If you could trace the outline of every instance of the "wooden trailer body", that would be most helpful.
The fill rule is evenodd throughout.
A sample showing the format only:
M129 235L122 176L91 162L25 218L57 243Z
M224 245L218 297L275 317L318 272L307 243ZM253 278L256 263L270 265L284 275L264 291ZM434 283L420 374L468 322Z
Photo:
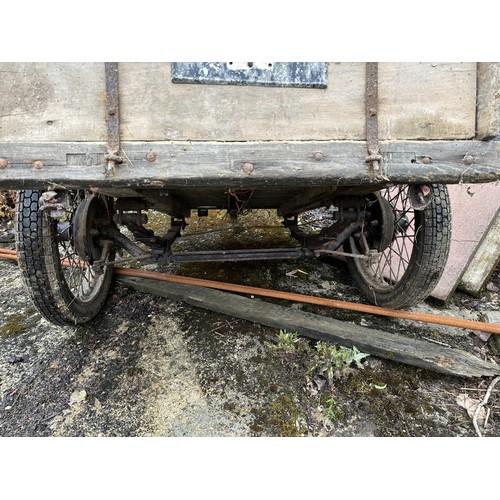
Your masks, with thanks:
M451 210L446 184L498 182L500 172L500 63L270 63L266 62L236 63L0 63L0 189L18 190L16 220L18 260L32 298L40 313L56 324L75 324L89 321L100 311L109 290L113 267L131 262L259 260L343 256L359 290L374 304L397 308L415 304L430 294L442 274L450 246ZM233 220L248 210L274 208L298 243L296 248L177 252L173 245L195 209L203 217L211 209L226 210ZM320 207L333 207L327 223L319 232L303 230L302 213ZM147 211L151 209L171 215L170 224L162 234L147 227ZM119 248L131 254L129 258L117 258ZM126 226L133 239L119 229Z
M276 207L305 191L344 186L382 186L391 183L433 182L490 182L500 178L500 142L490 140L500 136L499 63L378 63L378 78L372 85L378 93L375 105L377 153L382 157L376 170L367 159L367 138L369 122L367 68L365 63L326 63L326 88L315 88L199 83L174 83L171 63L118 63L117 70L116 108L111 112L107 101L105 63L0 63L0 156L3 168L0 172L0 188L64 186L69 189L92 187L121 196L134 195L136 190L164 190L188 208L224 205L227 189L254 189L254 207ZM106 157L109 150L110 122L115 121L123 162L108 171ZM247 63L249 72L265 63Z

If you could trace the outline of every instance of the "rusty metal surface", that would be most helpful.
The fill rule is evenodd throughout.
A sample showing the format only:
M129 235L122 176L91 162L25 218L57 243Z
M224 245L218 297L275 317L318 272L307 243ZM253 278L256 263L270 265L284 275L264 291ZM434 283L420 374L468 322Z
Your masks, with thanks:
M366 65L366 136L368 156L366 157L365 161L370 164L372 170L378 172L382 158L379 152L378 123L378 63L368 62Z
M124 162L119 154L120 150L120 124L119 107L118 74L118 63L114 62L107 62L105 65L105 79L106 101L107 142L107 148L108 152L106 159L108 162L108 171L114 169L115 164Z
M173 62L172 66L172 83L187 83L229 85L253 85L275 87L284 87L327 88L328 84L328 63L323 62L200 62Z
M278 248L274 249L258 249L236 250L204 251L184 251L175 253L170 256L167 256L167 260L178 263L185 262L225 262L267 260L298 259L307 256L312 256L312 253L307 251L307 249L287 249Z

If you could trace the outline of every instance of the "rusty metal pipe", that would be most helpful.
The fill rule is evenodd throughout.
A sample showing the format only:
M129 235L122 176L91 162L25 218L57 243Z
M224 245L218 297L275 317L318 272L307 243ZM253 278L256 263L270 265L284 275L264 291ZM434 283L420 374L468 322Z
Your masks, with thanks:
M12 250L2 249L0 249L0 258L8 259L13 260L17 260L16 252Z
M155 280L217 289L231 292L262 296L335 308L377 315L454 327L479 331L495 334L500 334L500 324L489 323L417 312L391 309L382 307L318 297L242 285L214 281L135 269L121 268L114 268L114 274L125 276L138 277ZM15 259L16 255L14 250L0 249L0 258Z
M436 324L480 331L489 333L500 334L500 325L489 323L415 312L387 308L318 297L266 289L255 287L173 275L133 269L115 268L115 274L120 275L145 278L182 284L186 284L234 292L306 303L349 310L371 314Z

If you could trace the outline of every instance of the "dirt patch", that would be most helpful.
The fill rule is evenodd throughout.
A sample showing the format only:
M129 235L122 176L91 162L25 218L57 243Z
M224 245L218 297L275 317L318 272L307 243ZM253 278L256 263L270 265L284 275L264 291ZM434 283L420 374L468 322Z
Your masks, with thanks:
M30 303L15 262L0 259L0 436L472 436L477 435L466 409L456 402L461 394L480 402L491 380L450 377L372 357L362 359L363 369L353 365L347 370L337 370L330 381L320 367L315 343L302 338L297 349L280 349L278 330L133 291L115 282L103 312L90 324L75 328L54 326L40 317ZM301 261L211 265L180 266L177 273L362 302L342 262ZM461 348L490 361L500 362L494 342L473 332L305 305L291 305L342 320ZM477 319L483 311L499 309L500 274L497 268L486 291L477 299L457 291L449 305L425 302L416 309ZM495 389L488 402L489 418L483 435L500 436L500 399ZM11 235L11 227L3 220L2 234ZM2 246L13 249L13 242L6 241ZM246 230L235 227L232 232L241 234Z

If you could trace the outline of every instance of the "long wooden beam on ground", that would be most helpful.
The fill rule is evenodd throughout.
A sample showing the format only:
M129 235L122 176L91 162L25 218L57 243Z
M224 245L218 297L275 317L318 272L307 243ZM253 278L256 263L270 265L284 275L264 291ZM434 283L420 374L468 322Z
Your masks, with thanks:
M118 281L139 291L165 297L192 305L272 327L292 331L317 340L335 342L348 347L355 346L363 352L394 361L446 374L467 377L493 376L500 373L500 366L480 359L467 352L370 328L363 327L352 323L337 320L260 300L202 287L155 280L146 278L118 275Z

